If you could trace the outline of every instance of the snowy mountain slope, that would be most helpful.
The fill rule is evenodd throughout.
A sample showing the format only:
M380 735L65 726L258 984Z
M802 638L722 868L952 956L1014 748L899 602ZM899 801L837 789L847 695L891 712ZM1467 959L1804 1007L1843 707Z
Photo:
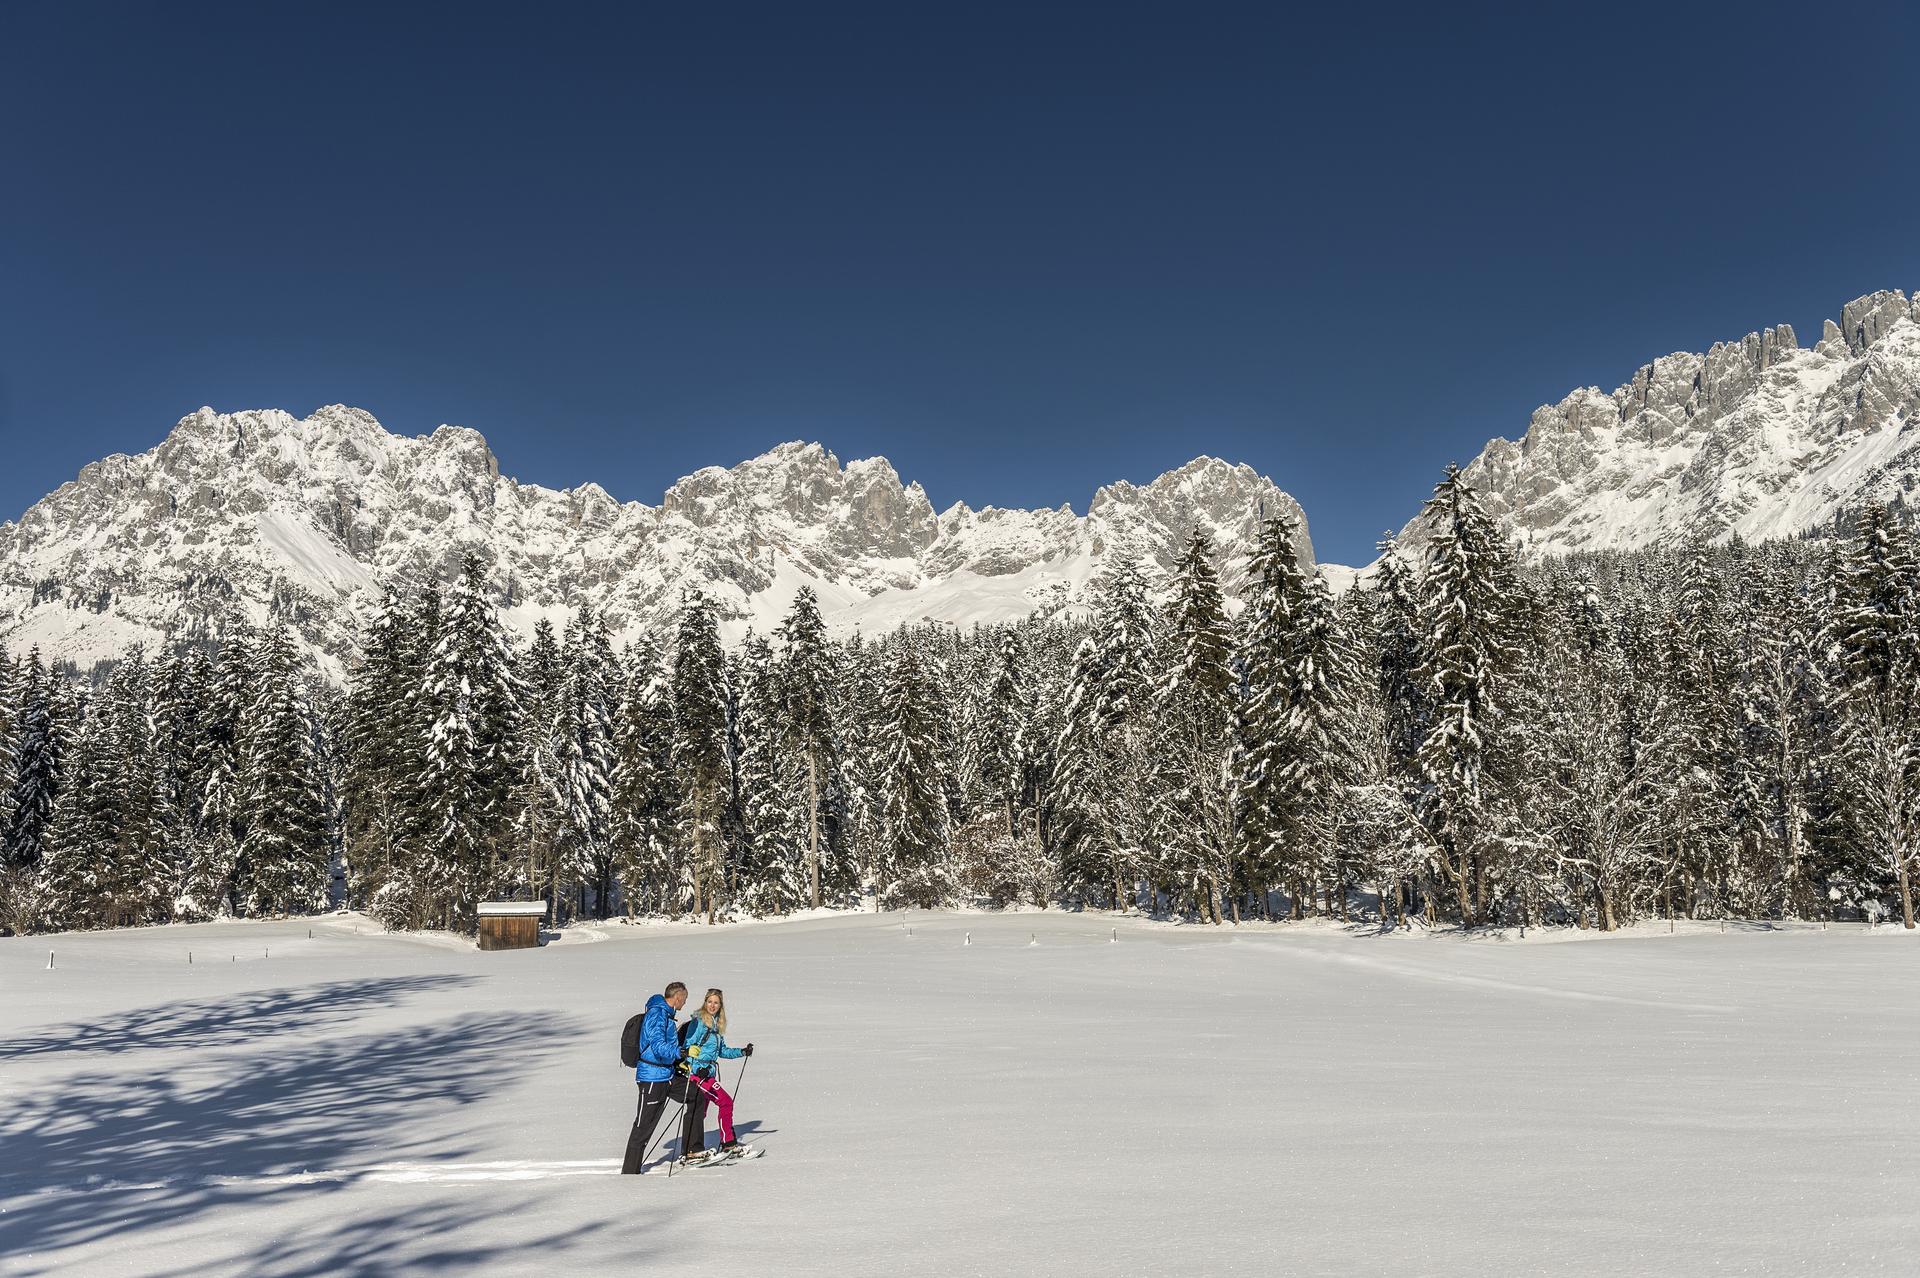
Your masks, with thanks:
M1590 386L1535 411L1521 440L1494 439L1465 470L1529 551L1542 552L1641 547L1685 537L1764 539L1815 528L1867 501L1903 500L1920 480L1920 296L1881 291L1845 304L1838 324L1827 320L1819 343L1803 349L1785 324L1714 346L1704 354L1677 353L1655 360L1610 394ZM1417 517L1402 534L1409 545L1422 543L1426 533Z
M153 647L171 636L215 637L234 624L286 619L336 676L353 653L357 623L377 604L382 585L448 578L468 546L487 558L507 621L520 630L588 604L628 635L668 621L685 586L703 587L718 599L732 636L775 626L801 585L812 585L834 630L874 630L921 619L968 625L1075 607L1106 558L1123 546L1166 569L1195 526L1215 534L1223 559L1244 554L1261 510L1286 511L1302 522L1301 561L1312 562L1298 503L1249 468L1203 457L1144 486L1121 483L1099 489L1083 517L1070 510L934 509L923 490L878 458L842 463L818 444L788 443L731 468L708 467L672 485L658 506L616 501L594 483L561 492L507 478L478 432L446 425L426 437L394 436L362 410L330 405L301 420L279 411L191 414L149 453L104 458L0 530L0 642L90 664L142 641Z

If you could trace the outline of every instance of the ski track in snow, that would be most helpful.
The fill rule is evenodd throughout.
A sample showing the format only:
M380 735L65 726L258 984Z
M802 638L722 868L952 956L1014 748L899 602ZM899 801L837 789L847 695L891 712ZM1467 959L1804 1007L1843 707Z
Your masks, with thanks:
M539 1180L565 1177L618 1175L620 1159L548 1160L512 1160L452 1163L406 1162L261 1176L209 1175L189 1178L179 1176L133 1181L104 1181L40 1187L22 1198L169 1189L194 1186L229 1186L286 1187L359 1182L390 1183L444 1183Z
M1396 977L1457 987L1476 988L1565 1000L1708 1014L1730 1015L1740 1011L1735 1005L1684 1002L1661 999L1651 999L1511 981L1497 978L1390 963L1362 955L1343 954L1301 945L1281 946L1289 956L1313 962L1348 965L1368 969Z

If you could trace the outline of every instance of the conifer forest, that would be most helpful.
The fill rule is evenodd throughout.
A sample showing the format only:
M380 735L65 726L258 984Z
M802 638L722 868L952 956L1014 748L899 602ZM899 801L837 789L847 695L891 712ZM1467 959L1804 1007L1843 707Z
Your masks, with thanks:
M516 642L497 617L482 560L470 555L450 583L392 583L343 688L321 678L283 628L125 657L87 680L27 652L0 656L0 926L19 932L362 908L391 927L471 929L479 900L545 898L553 918L766 916L824 907L1046 906L1131 910L1214 923L1319 916L1392 926L1557 924L1610 930L1648 918L1889 919L1913 928L1920 810L1920 569L1902 512L1872 507L1829 537L1522 560L1456 471L1426 506L1427 542L1397 550L1341 595L1297 563L1290 521L1266 519L1253 555L1223 567L1198 535L1170 575L1113 553L1085 618L830 639L812 593L802 590L776 632L724 648L712 603L689 591L673 632L616 648L602 619L583 611Z

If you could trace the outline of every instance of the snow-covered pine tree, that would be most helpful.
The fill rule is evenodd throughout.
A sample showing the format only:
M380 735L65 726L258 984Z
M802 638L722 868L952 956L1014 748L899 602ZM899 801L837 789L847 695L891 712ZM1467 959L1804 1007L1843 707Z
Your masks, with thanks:
M1319 887L1326 912L1346 915L1346 892L1353 886L1351 868L1340 861L1337 835L1342 819L1341 805L1349 764L1345 725L1351 714L1352 674L1337 609L1326 581L1318 575L1307 578L1286 659L1287 711L1281 725L1286 744L1277 757L1281 786L1290 796L1282 863L1295 879L1296 912L1302 899L1313 900Z
M1431 702L1431 720L1417 760L1428 783L1424 819L1454 890L1461 921L1470 927L1485 922L1486 880L1499 838L1488 802L1492 781L1485 771L1493 736L1500 731L1499 681L1520 655L1510 637L1513 626L1510 611L1516 586L1512 556L1498 528L1456 465L1450 467L1422 512L1434 528L1421 585L1421 678Z
M1839 767L1848 823L1867 850L1874 869L1889 876L1905 928L1915 928L1914 883L1920 851L1920 596L1920 580L1911 535L1885 507L1869 507L1860 518L1858 531L1836 573L1826 640L1833 650L1839 714Z
M1019 630L1009 626L999 633L990 673L975 724L974 752L977 756L980 782L1004 816L1005 833L1010 840L1018 837L1028 789L1028 762L1032 698L1020 660Z
M171 914L171 904L181 868L179 828L166 762L157 734L152 699L151 669L142 651L136 648L116 666L95 706L110 767L104 799L108 809L103 822L111 831L111 845L100 849L102 890L115 917L128 923L165 921Z
M1380 554L1370 594L1373 623L1376 684L1385 756L1377 766L1363 765L1360 784L1393 789L1375 789L1365 796L1370 812L1370 826L1385 832L1374 860L1383 895L1392 890L1396 924L1404 922L1408 909L1420 903L1408 895L1419 891L1421 873L1429 863L1428 846L1414 817L1426 786L1416 760L1427 729L1430 706L1420 676L1421 655L1416 576L1390 534L1377 543ZM1359 756L1373 758L1372 749L1363 743Z
M878 903L885 908L931 908L951 904L954 890L950 818L938 742L947 711L934 675L909 635L902 633L886 646L891 660L882 700L880 775L876 778L885 833Z
M714 922L725 896L722 825L730 787L726 672L713 603L700 592L690 591L683 597L672 679L674 718L674 767L683 800L678 829L692 878L694 912L705 912L709 923Z
M816 866L808 857L810 788L799 735L786 720L787 704L783 696L782 675L770 645L757 635L749 635L741 650L738 665L735 728L738 784L744 835L734 892L744 908L757 915L777 914L800 908L811 899L811 889L802 882Z
M556 861L565 824L567 796L561 730L565 676L561 651L551 622L543 616L535 624L531 643L519 659L519 678L524 691L524 714L516 748L519 756L509 805L513 816L513 836L525 858L516 860L515 890L531 898L546 896L551 917L558 920L561 903L555 893Z
M802 585L777 633L781 646L779 674L784 726L789 736L789 747L799 752L807 777L807 832L806 877L809 903L816 909L823 905L822 866L826 850L823 844L822 814L826 781L834 767L837 735L832 710L833 663L815 593L810 586Z
M1295 556L1295 522L1284 513L1263 520L1247 569L1248 597L1242 614L1238 659L1243 688L1238 704L1236 890L1248 895L1255 910L1269 913L1268 894L1276 878L1285 876L1297 795L1288 787L1291 714L1295 672L1294 648L1306 600L1306 577ZM1300 888L1294 887L1296 910Z
M239 847L236 829L238 807L237 780L224 752L215 756L201 791L196 834L189 844L182 882L174 907L174 917L183 922L198 922L220 917L228 912Z
M420 781L426 765L426 736L413 730L425 672L416 664L420 646L409 610L397 592L389 588L363 634L360 658L350 671L341 734L345 759L341 780L348 892L391 927L418 927L428 915L418 890L428 886L417 873Z
M1092 634L1084 634L1073 654L1063 698L1050 797L1061 855L1060 877L1062 887L1084 901L1098 890L1112 890L1104 807L1111 785L1111 758L1106 746L1106 725L1101 713L1102 660L1098 642ZM1108 898L1113 908L1121 908L1118 896Z
M867 642L857 632L847 643L832 708L835 723L840 727L844 744L837 757L838 769L830 784L844 792L849 891L856 895L871 895L876 910L880 909L881 877L887 860L884 797L879 782L884 769L885 747L883 740L888 655L879 645Z
M1165 754L1161 747L1165 726L1157 714L1155 686L1159 657L1156 615L1140 558L1128 550L1116 552L1100 582L1094 634L1098 650L1096 711L1100 724L1100 746L1107 756L1107 782L1095 806L1101 852L1107 863L1116 910L1135 906L1143 878L1159 886L1166 868L1155 853L1165 845L1167 824Z
M623 654L622 694L615 712L613 741L614 759L612 811L617 874L623 906L629 918L642 908L657 910L676 881L670 850L675 802L671 762L672 720L669 690L656 643L644 637Z
M577 884L579 912L585 916L590 886L600 915L610 910L613 869L612 841L613 725L617 674L609 640L602 618L583 607L569 623L562 657L563 675L557 736L566 803L556 874Z
M62 768L63 735L56 722L56 678L48 671L36 646L29 652L19 676L18 713L13 739L9 784L4 806L3 846L7 869L32 873L41 860L47 826L59 792Z
M255 694L240 723L239 813L244 834L240 845L236 895L246 913L284 915L322 908L326 903L330 866L325 795L316 746L312 707L304 682L304 669L289 632L282 626L270 632L255 654Z
M439 632L426 668L422 692L428 705L427 778L432 818L429 854L437 869L445 925L471 928L474 906L494 885L507 879L512 827L509 805L515 782L516 746L523 730L522 689L509 643L487 592L485 566L476 552L463 555L460 579L444 601Z
M1164 667L1158 701L1174 763L1167 771L1172 782L1167 851L1194 895L1199 909L1216 924L1223 921L1221 899L1228 880L1234 833L1232 767L1236 681L1232 666L1231 632L1209 538L1196 529L1176 567L1172 596L1167 611Z
M176 823L176 880L168 886L170 913L178 921L196 921L212 916L211 907L205 913L186 890L195 862L210 837L203 818L209 781L216 753L213 738L213 664L204 649L195 643L176 645L155 667L153 715L166 787Z
M1670 598L1655 602L1658 618L1649 680L1666 719L1649 734L1657 744L1644 752L1643 769L1656 792L1660 845L1660 906L1670 918L1678 908L1689 908L1697 886L1730 852L1730 832L1735 825L1730 806L1729 768L1734 731L1732 689L1738 659L1731 645L1723 575L1734 572L1730 564L1716 563L1713 549L1696 542L1681 548Z
M106 717L95 713L76 690L67 702L72 712L57 716L71 726L60 748L60 778L52 810L45 824L42 853L38 862L38 895L45 924L63 930L119 924L118 904L110 895L113 888L113 762Z

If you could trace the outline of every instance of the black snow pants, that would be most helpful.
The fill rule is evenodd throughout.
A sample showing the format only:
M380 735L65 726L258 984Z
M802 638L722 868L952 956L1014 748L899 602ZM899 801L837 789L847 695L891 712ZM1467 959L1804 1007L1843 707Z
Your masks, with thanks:
M638 1083L639 1099L637 1115L629 1137L622 1168L622 1174L639 1174L655 1130L669 1101L684 1102L685 1110L681 1138L681 1155L704 1149L704 1123L708 1102L704 1094L683 1075L677 1074L670 1080Z

